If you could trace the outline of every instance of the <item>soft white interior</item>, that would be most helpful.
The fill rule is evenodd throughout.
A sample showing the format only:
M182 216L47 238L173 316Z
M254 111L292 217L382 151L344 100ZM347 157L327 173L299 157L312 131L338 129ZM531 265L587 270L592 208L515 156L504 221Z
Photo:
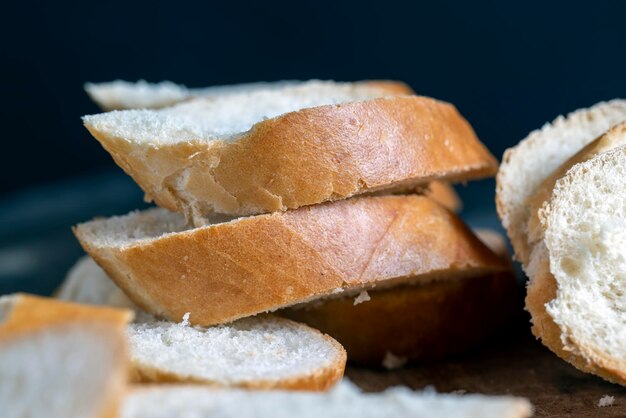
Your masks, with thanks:
M119 353L111 349L111 336L96 330L68 326L61 328L52 328L0 343L0 417L7 418L42 417L51 418L94 418L99 417L105 402L110 401L109 396L112 370L116 370Z
M339 350L328 342L321 334L307 327L293 322L275 318L247 318L228 325L221 325L207 328L193 327L183 323L159 322L153 321L131 324L129 331L133 362L147 367L156 368L180 375L184 379L188 377L218 383L225 386L266 380L273 381L313 374L317 371L330 367L332 363L337 361L340 354Z
M578 346L592 347L603 355L622 362L626 360L626 198L624 191L626 180L626 148L618 148L573 167L564 178L557 182L545 221L546 225L545 241L550 257L550 268L558 284L557 298L547 305L548 312L563 331L562 337L565 347L571 347L570 340L576 341Z
M145 242L175 233L194 228L188 225L183 215L160 208L152 208L144 211L134 211L126 215L94 220L78 225L79 234L86 238L93 245L100 247L118 246L122 247L131 246L140 242ZM207 219L206 226L238 221L245 219L221 214L210 214Z
M573 155L612 126L626 120L626 100L614 100L612 101L599 103L588 109L582 109L569 114L565 117L560 116L552 122L533 132L511 151L506 153L497 177L499 187L498 196L503 206L502 221L506 229L513 228L525 235L529 212L527 201L535 192L538 186L555 170Z
M338 360L342 352L318 332L301 324L278 318L252 318L240 320L232 324L206 328L192 327L185 323L173 323L159 320L137 309L136 322L130 325L128 330L131 348L131 358L136 367L161 370L179 375L183 379L203 380L225 385L232 385L261 380L278 380L308 375L327 367ZM90 257L83 257L70 271L58 296L69 301L126 307L132 304Z
M116 111L97 115L85 116L83 120L86 126L97 131L134 142L164 144L200 140L231 139L244 132L248 131L255 123L290 112L311 107L372 99L386 95L385 90L363 83L343 83L313 80L294 85L288 85L282 88L258 89L236 93L196 99L160 110L136 110Z
M179 387L145 390L137 390L126 399L121 418L147 418L194 417L235 418L248 417L271 418L295 417L304 418L312 417L339 418L355 417L362 418L374 417L449 418L518 418L531 416L531 405L524 399L508 397L491 397L479 395L457 395L437 394L433 392L414 392L406 388L392 388L382 393L365 394L343 382L335 389L327 393L304 393L273 391L269 392L241 391L219 391L202 388Z
M141 80L134 82L129 82L121 80L116 80L111 82L95 83L85 83L85 89L91 98L103 109L125 109L158 108L174 104L192 97L197 97L221 95L264 89L270 89L281 88L298 82L294 81L262 82L208 87L202 88L191 88L168 81L164 81L157 83L151 83Z

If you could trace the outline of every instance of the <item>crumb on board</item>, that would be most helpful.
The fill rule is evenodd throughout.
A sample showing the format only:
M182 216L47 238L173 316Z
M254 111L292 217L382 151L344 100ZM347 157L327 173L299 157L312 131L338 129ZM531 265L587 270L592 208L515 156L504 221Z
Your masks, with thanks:
M384 358L382 362L382 366L388 370L392 370L402 368L406 364L408 359L405 357L395 355L389 351L387 351Z
M603 395L598 402L598 407L608 407L613 405L616 397L608 395Z
M355 306L361 303L369 301L371 299L367 291L365 290L364 290L359 293L359 295L354 299L354 303L353 305Z

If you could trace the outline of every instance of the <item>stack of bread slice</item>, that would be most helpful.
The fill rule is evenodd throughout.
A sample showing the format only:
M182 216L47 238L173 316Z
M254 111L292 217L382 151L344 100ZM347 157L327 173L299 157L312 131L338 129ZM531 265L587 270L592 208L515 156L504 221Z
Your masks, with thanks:
M626 215L622 190L626 180L626 101L614 100L571 113L532 133L517 146L507 151L497 179L497 201L499 214L513 244L516 254L529 278L526 306L532 317L532 331L552 351L578 368L621 384L626 384L626 322L624 246L626 242Z
M506 255L493 253L452 211L461 204L447 182L477 179L495 174L498 163L478 139L467 121L448 103L416 95L403 83L384 81L347 83L311 81L229 86L178 97L183 102L158 109L130 109L83 117L89 131L160 208L84 223L73 229L84 249L138 308L173 324L185 319L194 326L211 327L272 311L319 328L346 346L351 361L391 365L406 361L436 358L469 348L502 324L513 310L516 287ZM117 83L87 87L91 94L105 109L136 103L155 108L164 104L159 98L173 86ZM154 373L143 373L144 378L154 379ZM170 371L167 376L180 376L180 372Z

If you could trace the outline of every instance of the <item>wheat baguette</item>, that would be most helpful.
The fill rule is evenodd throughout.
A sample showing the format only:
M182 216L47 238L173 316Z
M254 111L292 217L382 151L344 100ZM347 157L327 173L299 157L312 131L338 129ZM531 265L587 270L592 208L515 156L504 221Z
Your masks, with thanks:
M505 151L496 179L496 204L498 213L513 246L516 258L527 267L531 250L528 245L528 222L531 214L528 201L545 179L573 155L617 123L626 121L626 101L617 99L607 102L601 102L587 109L580 109L565 116L560 116L550 123L546 123L542 128L532 132L516 146Z
M251 391L217 391L183 386L151 388L140 387L129 393L120 418L168 418L173 416L231 418L247 418L320 417L333 418L356 417L360 418L377 417L446 418L526 418L532 416L532 407L526 399L507 396L462 395L438 394L433 391L428 392L415 392L403 387L391 388L382 393L364 393L346 383L342 383L334 390L325 394L303 393L289 393L277 391L262 393Z
M410 282L423 282L438 279L450 274L474 276L490 274L508 269L508 264L488 250L454 214L427 198L419 196L384 196L357 198L289 211L238 219L188 230L183 216L158 209L80 224L73 230L83 247L136 304L149 312L177 322L186 312L191 312L190 322L200 325L217 324L338 293Z
M111 82L93 83L86 83L84 87L90 98L104 111L135 109L158 109L191 99L201 97L212 97L238 93L249 93L258 90L265 90L280 89L301 84L301 81L286 80L274 82L258 82L197 88L189 88L183 85L174 83L170 81L164 81L157 83L149 83L144 80L140 80L136 82L129 82L121 80L116 80ZM354 83L374 86L383 90L390 95L414 94L413 90L408 85L397 81L375 80Z
M480 142L470 126L452 105L424 97L410 96L390 96L387 90L366 84L345 84L313 81L277 90L261 90L250 93L232 94L210 99L198 99L161 110L127 110L83 117L85 126L119 164L159 206L184 213L197 226L205 224L211 212L245 215L291 209L380 190L404 189L408 186L424 185L434 180L464 181L493 175L497 169L497 162Z
M125 326L132 317L132 311L72 304L50 299L21 294L0 297L0 406L0 415L4 418L39 417L60 418L74 417L87 418L114 418L119 402L126 389L127 366Z
M398 367L408 362L438 359L465 351L479 343L509 320L517 308L518 284L510 271L481 277L469 277L458 279L452 274L444 280L432 283L404 285L382 290L373 289L356 297L348 296L318 301L279 311L284 316L310 325L334 337L347 349L349 362L390 366L387 361L390 357L399 359ZM505 260L509 257L504 238L495 231L484 229L474 232L492 251Z
M126 296L90 257L86 256L79 260L69 272L58 292L57 298L83 303L114 306L132 307L137 313L135 322L128 326L132 380L143 382L162 382L193 383L218 387L233 387L257 389L326 390L342 378L347 355L341 345L331 338L302 324L271 316L243 319L232 324L207 328L191 326L184 321L180 323L162 321L140 310Z

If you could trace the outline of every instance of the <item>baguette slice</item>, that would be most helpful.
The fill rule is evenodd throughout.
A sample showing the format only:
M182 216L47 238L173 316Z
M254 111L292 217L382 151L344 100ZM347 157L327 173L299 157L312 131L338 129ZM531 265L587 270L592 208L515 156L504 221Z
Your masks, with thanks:
M616 127L573 160L571 168L557 181L550 199L539 213L545 239L533 248L529 270L532 274L526 304L533 319L533 333L555 353L581 370L595 374L614 382L626 385L626 341L623 294L626 284L624 280L623 243L626 238L626 216L619 193L626 177L623 167L626 160L626 149L623 145L600 154L595 151L619 142L616 135L626 135L624 124Z
M406 388L398 387L390 389L382 393L363 393L343 383L336 389L326 394L304 393L237 391L208 390L203 388L183 387L138 388L131 392L127 398L120 418L155 418L186 417L242 418L255 417L260 418L307 417L344 418L392 417L431 418L526 418L532 416L532 408L528 400L507 396L459 395L438 394L434 392L414 392Z
M179 382L196 383L220 387L234 387L258 389L326 390L342 378L347 354L338 342L316 330L288 320L270 316L244 319L231 324L207 328L189 326L186 322L180 323L161 321L135 307L138 319L128 327L133 380L145 382ZM86 303L120 306L135 306L90 257L83 257L69 273L58 294L58 298Z
M573 155L617 123L626 121L626 100L613 100L612 101L599 103L587 109L578 110L564 117L559 115L551 124L546 124L540 129L532 132L516 146L507 150L504 154L502 163L496 178L496 201L498 213L512 243L517 259L527 267L531 250L527 242L530 211L529 200L545 179Z
M471 127L452 105L424 97L393 94L379 83L341 83L312 81L277 89L268 89L193 100L160 110L132 110L111 112L83 117L84 125L121 166L159 206L184 213L196 226L205 225L213 212L235 215L246 215L285 210L382 190L405 189L410 186L424 185L434 180L464 181L494 175L498 163L477 138Z
M148 312L177 322L189 311L191 323L199 325L218 324L347 291L361 291L375 286L379 288L400 283L425 282L451 276L480 276L507 270L508 264L488 250L455 215L425 196L384 196L357 198L290 211L238 219L188 230L183 217L160 208L81 224L73 229L83 247L136 304Z
M183 85L165 81L158 83L149 83L143 80L132 82L116 80L111 82L97 83L85 83L85 89L92 100L98 104L104 111L136 109L156 109L165 107L194 98L221 96L236 93L249 93L259 90L281 89L290 86L294 86L302 82L294 81L262 82L200 88L189 88ZM454 211L459 211L462 205L460 199L452 187L444 182L432 182L426 191L427 195L444 206ZM375 86L388 95L411 95L415 92L405 83L390 81L366 81L354 83L358 85L364 85Z
M183 85L167 81L156 83L149 83L143 80L132 82L116 80L111 82L95 83L85 83L85 89L90 97L102 110L157 109L173 105L177 103L200 97L212 97L238 93L250 93L260 90L277 90L301 84L302 82L289 80L273 82L259 82L199 88L189 88ZM392 81L366 81L355 84L367 84L377 86L392 95L413 94L413 90L404 83Z
M132 317L132 311L78 305L21 294L0 297L0 383L0 417L7 418L40 417L55 418L101 418L115 416L122 395L126 389L127 365L124 327Z
M409 362L439 359L449 355L460 353L478 344L509 320L517 307L518 286L512 271L487 276L458 278L453 273L443 281L423 284L403 285L387 289L364 292L357 296L346 296L314 302L281 311L282 315L309 325L331 335L347 349L349 361L362 364L374 364L392 368L400 367ZM501 257L508 260L508 253L502 236L494 231L481 231L495 247L489 247ZM392 364L393 359L398 359L397 365Z

